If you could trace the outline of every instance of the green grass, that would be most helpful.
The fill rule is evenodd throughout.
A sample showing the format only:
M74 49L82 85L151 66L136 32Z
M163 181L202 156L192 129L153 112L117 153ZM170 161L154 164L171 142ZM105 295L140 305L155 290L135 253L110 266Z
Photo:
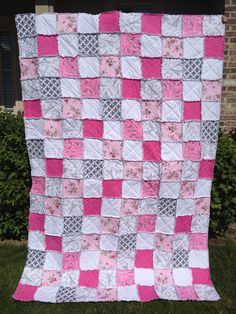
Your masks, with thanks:
M51 314L64 313L68 314L73 313L77 313L90 314L88 313L111 314L115 313L120 314L139 313L149 314L162 313L185 314L199 314L210 313L215 314L236 313L236 240L227 240L221 241L214 241L210 243L210 261L212 273L212 279L218 292L222 299L216 302L193 302L189 301L185 302L164 301L158 300L146 303L130 302L81 303L59 304L51 304L36 302L21 302L12 300L12 295L16 287L21 275L26 258L26 243L4 242L0 243L0 313L9 314L40 313L45 314L49 313Z

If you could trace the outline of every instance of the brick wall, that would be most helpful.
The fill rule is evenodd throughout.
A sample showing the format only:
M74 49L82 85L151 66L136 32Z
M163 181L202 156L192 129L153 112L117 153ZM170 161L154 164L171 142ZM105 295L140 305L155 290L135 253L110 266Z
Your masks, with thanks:
M225 47L225 54L223 78L222 104L221 119L224 123L226 130L231 130L232 128L236 128L236 0L225 0L225 15L227 18L226 28Z

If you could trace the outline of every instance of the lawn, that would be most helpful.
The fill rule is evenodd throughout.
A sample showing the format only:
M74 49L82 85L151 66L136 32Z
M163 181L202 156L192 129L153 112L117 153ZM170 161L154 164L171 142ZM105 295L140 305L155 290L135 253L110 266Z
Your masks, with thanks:
M236 241L231 239L226 240L212 240L210 244L210 261L212 272L212 279L218 292L222 299L217 302L182 302L164 301L158 300L146 303L130 302L82 303L58 304L51 304L35 302L21 302L12 300L12 295L20 278L26 258L26 243L4 242L0 243L0 312L5 314L28 313L34 313L51 314L64 313L68 314L73 313L81 313L86 314L90 313L109 314L115 313L120 314L138 313L153 314L157 313L190 314L196 313L201 314L207 313L222 314L229 313L231 314L236 313Z

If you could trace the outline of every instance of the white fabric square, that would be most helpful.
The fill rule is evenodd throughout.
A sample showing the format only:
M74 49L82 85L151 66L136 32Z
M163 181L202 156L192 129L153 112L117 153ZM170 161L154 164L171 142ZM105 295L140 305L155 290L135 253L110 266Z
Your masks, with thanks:
M217 59L209 58L203 60L202 75L202 79L207 80L219 80L222 78L223 66L223 60Z
M183 97L184 101L196 101L201 100L202 96L202 83L197 81L184 81L183 84Z
M182 179L187 181L196 180L198 178L199 164L200 163L193 161L187 160L183 162L182 169Z
M174 268L173 270L173 274L174 284L177 286L192 286L192 274L190 269L184 268Z
M99 235L100 231L100 218L96 217L85 217L84 215L82 223L82 233L87 234L98 233Z
M65 120L64 118L62 127L63 131L63 138L81 138L83 134L83 132L82 121L78 120L79 119L68 118L66 119Z
M103 250L108 250L115 251L117 250L118 242L118 237L114 235L108 234L101 234L100 239L100 249Z
M102 195L102 184L101 180L95 179L84 179L83 181L84 197L101 197Z
M156 230L154 231L161 233L169 234L173 234L174 233L175 221L175 217L157 217L156 222Z
M44 145L45 157L48 158L63 158L63 141L58 139L45 139L44 141Z
M87 251L82 251L80 255L80 266L81 270L93 270L98 268L99 262L99 256L100 252L98 251L91 251L85 250Z
M142 160L143 156L142 146L142 142L141 141L137 141L125 140L123 146L123 158L126 160L131 160L135 161L138 160Z
M154 278L154 273L153 269L135 268L134 272L134 276L135 282L137 285L152 286L153 286L155 281Z
M160 36L143 34L141 37L141 55L144 57L161 57L162 55L162 41Z
M177 207L176 216L182 216L193 215L195 211L195 204L193 199L178 199L177 202Z
M63 252L77 252L81 250L81 235L77 233L73 233L75 234L64 236L63 236L62 240L62 244Z
M138 101L132 100L128 100L128 99L126 100L122 100L121 109L121 111L122 119L126 120L127 119L133 119L138 121L141 120L141 109L140 104Z
M44 137L44 133L43 129L44 121L43 119L26 119L24 120L25 130L25 138L26 140L31 139L43 139Z
M61 91L62 97L70 97L79 98L80 96L80 82L78 79L62 78L61 79Z
M141 95L143 99L150 100L157 100L161 99L162 95L162 84L160 80L152 79L148 79L150 80L142 80L141 83Z
M122 77L126 78L137 79L141 78L142 77L141 68L141 63L139 58L130 56L131 57L121 57L121 69Z
M182 117L182 111L183 106L182 101L176 100L171 100L167 101L164 101L162 107L162 121L174 121L178 122L181 121Z
M98 35L99 47L99 53L102 55L119 55L120 49L120 39L119 34L108 34L102 33Z
M210 36L223 36L225 31L225 26L222 22L222 15L204 15L203 18L203 35Z
M21 284L26 284L30 285L39 286L41 285L42 277L42 270L37 268L32 268L25 266L21 279L20 278Z
M55 252L47 251L49 252L46 252L45 264L44 265L44 270L50 270L61 271L62 265L62 254Z
M29 194L31 207L30 209L32 212L44 214L45 208L44 200L44 196L33 194L31 193Z
M65 178L82 179L83 177L83 161L78 159L64 159L63 162L63 177Z
M193 216L191 227L191 232L194 233L208 233L209 223L209 216L204 214L201 214Z
M99 30L99 14L92 14L84 13L80 13L78 14L77 25L77 31L80 33L97 33Z
M43 158L30 158L29 161L30 162L31 174L33 176L45 176L46 172L45 174L45 159Z
M130 180L124 180L122 183L122 196L125 198L140 198L141 194L141 183L140 181Z
M44 118L53 119L60 118L61 116L61 103L59 99L46 99L48 100L43 100L41 101L41 105L42 113Z
M85 119L101 119L102 115L102 106L100 100L96 99L83 99L82 102L82 118Z
M78 39L77 34L67 34L65 35L58 35L58 47L60 56L65 57L76 57L78 54Z
M162 78L165 79L169 79L174 80L183 78L182 77L182 60L180 59L167 59L163 58L162 61Z
M123 177L123 162L119 160L104 160L103 177L106 179L122 179Z
M136 248L139 249L150 249L152 250L154 246L154 234L148 233L138 233L137 236L137 241Z
M79 274L79 270L70 270L68 271L64 271L61 277L61 285L64 287L76 287L78 286Z
M177 143L165 142L167 143L162 143L161 148L161 154L162 160L171 161L175 161L184 159L183 158L183 152L182 145L181 143Z
M101 140L93 139L84 139L84 158L87 159L102 159L103 152L102 147L102 142Z
M202 251L204 250L191 250L189 253L189 267L194 268L209 268L209 257L208 250Z
M182 16L180 15L171 15L166 14L162 15L162 35L164 36L177 37L181 37L182 35Z
M28 247L31 249L41 250L45 250L45 238L43 233L36 231L29 231L28 238Z
M116 286L116 271L111 269L107 269L103 270L103 269L99 271L99 288L115 288Z
M79 60L79 70L80 76L81 78L92 77L99 77L99 59L96 57L80 57Z
M160 197L163 198L178 198L180 194L180 190L181 186L179 182L161 182L160 187Z
M121 269L126 269L133 270L134 268L135 251L131 251L129 250L127 251L122 251L118 252L117 265L118 268Z
M173 249L176 250L188 250L189 246L189 235L184 233L178 233L174 235L173 244Z
M103 136L105 139L120 140L122 139L122 133L121 122L119 121L104 121L104 134Z
M140 33L141 31L141 14L139 13L126 13L122 12L121 11L119 20L120 24L120 31L126 33Z
M149 162L147 161L143 163L143 179L146 180L159 180L160 178L160 163L153 162Z
M55 287L51 286L41 286L40 288L39 286L34 295L34 300L37 301L45 302L56 303L56 299L57 293L59 289L59 286Z
M43 58L38 58L38 75L41 77L58 77L59 75L59 58L57 57L47 57Z
M120 213L121 205L122 200L120 199L111 199L103 198L102 201L101 215L104 216L115 217L119 217Z
M35 15L36 29L37 34L48 35L58 34L57 33L56 20L56 16L55 14L45 13L43 14Z
M204 142L202 143L201 158L204 159L208 159L212 160L215 159L217 146L217 142L213 143L209 142Z
M212 181L210 180L202 179L198 179L195 191L195 197L209 197L211 194L211 189Z
M201 112L202 116L202 120L212 120L216 121L220 119L220 112L221 106L220 102L202 102L202 107Z
M37 57L38 55L37 41L36 37L32 37L30 38L23 38L18 40L19 48L19 56L22 58L30 58Z
M184 122L183 125L183 140L186 141L199 141L201 137L201 123L197 122Z
M77 216L82 215L83 210L82 209L83 207L82 203L82 199L75 199L69 198L71 199L62 199L62 207L63 215L66 216Z
M121 80L118 78L104 78L104 77L100 79L100 96L105 99L111 99L120 98L121 96Z
M119 234L123 234L134 233L136 232L136 226L137 218L134 216L128 216L126 217L121 217L120 221L119 230Z
M62 182L61 178L46 177L46 181L45 194L46 196L61 197L62 193Z
M155 121L151 121L147 120L148 121L143 121L143 132L144 140L148 141L149 140L159 140L160 138L161 129L161 125L160 122Z
M57 236L61 236L63 232L63 219L62 217L48 216L46 214L45 219L45 234L50 235Z
M131 285L133 286L129 286L119 287L118 285L118 299L121 301L130 301L139 300L138 292L137 289L137 285Z
M183 39L183 57L189 59L191 59L200 58L204 56L204 38L198 37L188 37Z

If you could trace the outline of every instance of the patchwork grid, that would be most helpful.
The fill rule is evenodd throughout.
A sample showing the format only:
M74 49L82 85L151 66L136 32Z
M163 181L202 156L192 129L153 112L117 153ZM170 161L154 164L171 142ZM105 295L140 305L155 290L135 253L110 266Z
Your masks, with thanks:
M26 265L14 297L18 300L56 302L135 300L144 302L159 298L174 300L219 300L218 295L211 282L207 244L211 186L218 135L221 94L224 39L224 27L219 16L166 15L112 11L94 15L85 13L71 14L18 14L16 20L19 46L26 139L31 166L32 185L30 193L30 204L28 253Z

